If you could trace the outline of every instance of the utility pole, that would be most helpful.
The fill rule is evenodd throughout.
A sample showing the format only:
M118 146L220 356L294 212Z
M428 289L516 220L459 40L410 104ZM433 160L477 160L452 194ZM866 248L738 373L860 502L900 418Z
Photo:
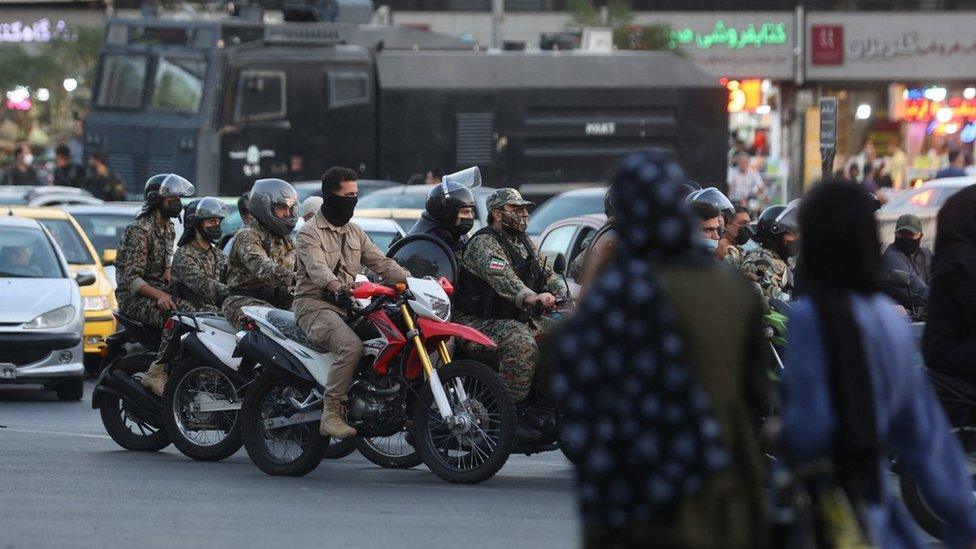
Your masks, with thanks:
M496 50L502 48L503 39L502 34L502 28L505 12L504 0L492 0L492 22L491 31L492 35L491 48Z

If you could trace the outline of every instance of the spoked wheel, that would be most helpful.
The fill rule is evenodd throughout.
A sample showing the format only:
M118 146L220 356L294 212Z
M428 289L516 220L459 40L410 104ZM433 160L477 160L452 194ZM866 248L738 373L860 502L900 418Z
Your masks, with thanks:
M410 428L406 425L403 430L391 436L381 437L363 438L359 440L358 447L361 454L374 464L384 468L405 469L415 467L423 462L422 458L412 443L414 438L410 435Z
M288 424L289 419L294 420L296 410L291 401L304 402L312 391L312 384L284 379L273 372L264 372L249 386L241 411L242 436L247 453L256 466L269 475L303 476L318 466L329 446L329 439L318 434L319 421Z
M910 513L921 528L934 537L941 538L948 523L933 510L919 489L917 484L903 471L900 475L900 486L903 499ZM976 427L955 427L950 431L958 436L964 452L968 471L973 483L971 487L974 499L976 496Z
M115 396L106 396L100 410L101 418L106 431L115 442L125 449L135 451L159 451L170 444L170 440L165 430L152 424L137 416L128 409L124 400ZM137 373L146 371L151 363L152 358L144 355L134 355L120 359L115 368L130 376Z
M452 420L449 424L441 416L429 385L422 390L413 412L414 439L424 463L439 477L449 482L470 484L482 482L497 473L507 460L513 444L517 418L515 406L499 375L478 361L458 360L441 367L437 371L452 411Z
M240 399L237 394L238 389L228 376L215 367L187 365L177 369L168 381L163 396L163 418L166 429L175 446L185 455L195 460L208 461L218 461L235 454L242 444L240 432L239 410L231 408L240 406Z

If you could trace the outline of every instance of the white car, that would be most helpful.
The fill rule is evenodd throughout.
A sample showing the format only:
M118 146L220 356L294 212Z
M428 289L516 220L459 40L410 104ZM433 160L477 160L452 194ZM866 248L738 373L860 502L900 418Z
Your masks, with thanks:
M37 220L6 216L0 218L0 295L4 296L0 304L0 384L40 384L49 389L55 389L60 400L80 400L83 394L84 358L83 342L84 316L78 285L89 285L95 283L95 273L81 272L73 279L65 258L50 233Z
M540 254L550 266L555 266L557 256L562 255L564 266L563 271L572 299L578 299L581 286L569 271L570 264L584 251L587 238L596 233L606 222L606 216L601 213L573 217L554 222L545 229L539 237L539 250Z
M18 205L35 207L54 206L73 204L103 204L102 200L94 197L91 193L86 190L74 187L52 186L1 186L0 191L0 205Z
M376 246L385 253L394 242L406 235L401 226L393 219L353 217L352 222L356 224L363 229Z
M936 221L939 210L952 195L966 187L976 184L976 177L966 176L930 180L917 187L906 190L893 198L875 213L878 221L881 242L885 245L890 244L894 238L895 225L898 217L904 214L915 214L922 222L924 235L922 245L933 249L936 235Z

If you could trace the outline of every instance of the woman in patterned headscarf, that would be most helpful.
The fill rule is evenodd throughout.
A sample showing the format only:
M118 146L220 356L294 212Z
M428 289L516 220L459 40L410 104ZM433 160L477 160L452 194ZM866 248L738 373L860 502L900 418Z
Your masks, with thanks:
M653 151L627 156L615 181L617 251L551 349L556 369L552 387L564 406L563 436L578 443L573 460L578 464L579 495L587 547L668 546L756 547L762 545L761 455L755 440L753 412L763 402L766 352L761 330L761 306L758 296L740 275L715 262L693 243L695 223L680 193L681 170L666 152Z

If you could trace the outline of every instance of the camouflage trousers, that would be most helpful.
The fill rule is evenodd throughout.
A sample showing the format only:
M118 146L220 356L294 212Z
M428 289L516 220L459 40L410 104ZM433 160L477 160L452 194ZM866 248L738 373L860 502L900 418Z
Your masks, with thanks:
M120 313L127 317L162 329L170 316L171 312L161 310L157 307L156 300L142 295L134 295L119 303ZM162 356L168 347L172 335L171 331L163 330L161 341L157 354ZM188 301L177 298L172 298L177 306L177 310L183 312L191 312L195 310L194 305Z
M251 297L238 295L231 295L225 299L221 311L227 321L237 329L240 323L241 309L246 306L252 306L273 307L273 305L263 300Z
M458 314L452 321L475 328L494 340L497 345L495 349L464 341L461 346L464 355L492 366L496 365L499 373L512 395L514 402L519 403L526 399L531 389L539 357L539 349L533 333L526 324L517 320L493 320Z

